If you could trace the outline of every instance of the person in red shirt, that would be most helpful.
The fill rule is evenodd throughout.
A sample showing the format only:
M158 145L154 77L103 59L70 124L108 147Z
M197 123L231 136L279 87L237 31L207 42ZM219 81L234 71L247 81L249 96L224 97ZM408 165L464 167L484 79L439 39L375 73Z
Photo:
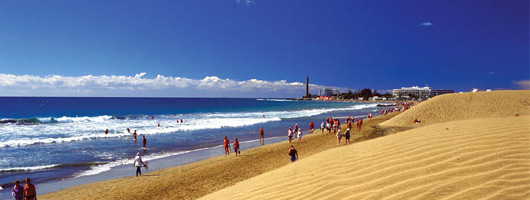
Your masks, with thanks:
M234 140L233 146L235 154L236 154L236 157L239 153L240 155L239 148L239 143L237 138L237 136Z
M309 124L309 133L313 133L314 125L315 124L311 121Z
M228 155L230 155L229 148L230 148L229 145L230 143L226 136L224 136L224 138L223 145L225 153L225 157Z
M260 145L264 145L264 131L263 127L261 127L259 133L260 131Z

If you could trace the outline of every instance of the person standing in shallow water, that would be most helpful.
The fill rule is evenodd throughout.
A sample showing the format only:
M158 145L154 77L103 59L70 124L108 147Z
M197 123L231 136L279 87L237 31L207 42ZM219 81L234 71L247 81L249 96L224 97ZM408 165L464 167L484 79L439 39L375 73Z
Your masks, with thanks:
M142 135L143 139L142 143L143 149L146 149L146 139L145 135Z
M35 186L31 183L30 178L26 178L26 184L25 184L23 192L24 200L37 200L36 194L36 190Z
M15 180L14 183L15 184L13 189L12 190L12 194L15 200L23 200L24 190L23 192L23 187L18 184L21 183L17 180Z
M260 131L260 145L264 145L264 131L263 127L261 127L259 133Z

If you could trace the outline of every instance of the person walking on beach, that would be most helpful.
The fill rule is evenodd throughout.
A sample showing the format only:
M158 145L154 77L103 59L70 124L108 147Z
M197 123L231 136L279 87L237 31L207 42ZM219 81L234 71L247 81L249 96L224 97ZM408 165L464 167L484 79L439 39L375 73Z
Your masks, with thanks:
M289 148L288 154L290 157L290 162L293 162L297 160L298 158L297 150L295 149L293 145L291 145L290 150Z
M30 178L26 178L25 180L26 184L24 185L23 194L24 200L37 200L36 194L36 190L35 186L31 183Z
M224 136L223 145L225 153L225 157L228 155L230 155L229 149L230 149L229 145L230 143L226 136Z
M291 141L293 137L293 131L291 127L289 127L288 134L287 133L289 143L291 143Z
M302 141L303 134L301 130L302 129L298 129L297 138L298 138L298 142L301 143Z
M145 135L142 135L143 139L142 143L143 149L146 149L146 139Z
M321 133L324 133L324 128L325 124L324 126L324 121L322 121L320 127Z
M342 134L340 129L339 129L336 134L337 142L338 145L340 145L340 141L342 137Z
M142 160L139 152L138 152L134 160L134 163L133 164L136 168L136 178L139 175L141 175L141 168L142 166L146 166L146 165Z
M313 133L314 125L315 124L311 121L309 124L309 132L310 134Z
M348 128L344 134L345 138L345 141L348 146L350 143L350 128Z
M297 132L298 128L298 124L296 122L294 126L294 131Z
M329 133L331 133L331 124L330 123L326 123L326 128L328 132L327 131L326 135Z
M262 126L259 131L260 133L260 139L259 137L260 141L260 145L264 145L264 130Z
M22 185L21 187L18 180L15 180L14 182L14 186L12 190L12 194L15 200L23 200L24 191Z
M237 138L237 136L234 140L233 146L235 154L236 154L236 157L239 153L240 155L239 148L239 143Z

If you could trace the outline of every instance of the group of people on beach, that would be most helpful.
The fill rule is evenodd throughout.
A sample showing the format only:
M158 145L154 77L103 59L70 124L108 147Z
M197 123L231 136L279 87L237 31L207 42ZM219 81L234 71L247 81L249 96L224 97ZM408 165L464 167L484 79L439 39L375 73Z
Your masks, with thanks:
M37 200L36 188L35 187L31 182L30 178L26 178L25 180L26 184L22 187L19 180L15 180L14 182L14 186L12 190L12 196L13 196L15 200Z
M303 132L302 131L300 127L299 129L297 122L294 126L294 130L290 126L287 135L289 143L291 143L293 138L296 136L298 142L301 143L302 141L303 136ZM310 122L309 125L309 133L312 133L313 131L313 122Z
M223 142L223 146L225 154L225 157L229 155L230 155L231 150L230 146L230 142L227 137L228 136L224 136ZM237 138L235 136L233 146L235 155L238 156L236 155L240 154L239 147L239 142ZM261 141L260 142L261 144Z

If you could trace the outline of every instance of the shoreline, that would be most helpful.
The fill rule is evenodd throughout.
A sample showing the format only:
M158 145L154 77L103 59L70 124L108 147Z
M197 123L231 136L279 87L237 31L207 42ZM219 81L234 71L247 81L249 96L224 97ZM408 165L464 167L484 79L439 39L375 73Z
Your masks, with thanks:
M194 199L232 185L238 182L289 164L286 154L289 145L284 137L279 137L280 142L243 150L241 156L231 156L227 158L223 156L216 156L187 164L152 171L139 178L132 176L133 169L124 169L129 176L107 180L98 181L91 183L75 186L44 194L39 196L40 199L56 199L69 198L82 199L117 198L137 198L141 197L150 198L155 194L161 199ZM301 160L305 157L328 149L337 147L335 136L322 134L316 129L313 134L308 134L304 136L302 144L292 143L299 151ZM360 134L353 130L352 143L366 140L376 137L375 125L392 117L400 112L378 116L366 121ZM158 187L161 191L151 191ZM345 129L344 125L340 128Z

